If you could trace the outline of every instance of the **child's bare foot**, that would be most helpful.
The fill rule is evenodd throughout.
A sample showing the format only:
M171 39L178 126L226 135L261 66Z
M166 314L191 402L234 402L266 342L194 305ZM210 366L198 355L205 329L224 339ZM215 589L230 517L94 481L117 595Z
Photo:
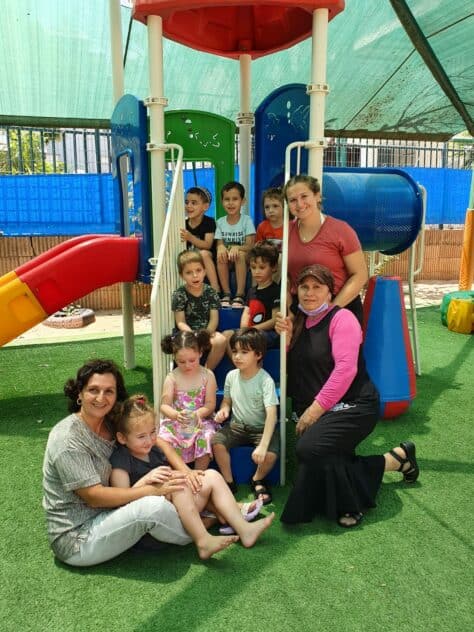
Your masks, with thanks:
M245 524L245 528L239 533L241 541L244 547L249 548L253 546L256 542L262 533L271 525L276 514L272 513L270 515L260 520L253 522Z
M226 548L239 540L239 536L235 535L227 536L213 536L209 534L203 538L202 541L196 542L196 545L199 557L204 560L209 558L216 553Z

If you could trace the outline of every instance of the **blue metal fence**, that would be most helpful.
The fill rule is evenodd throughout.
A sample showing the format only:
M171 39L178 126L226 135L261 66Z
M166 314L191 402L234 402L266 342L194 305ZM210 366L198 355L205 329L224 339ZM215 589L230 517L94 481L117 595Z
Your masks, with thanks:
M402 170L406 172L418 183L424 186L427 191L427 224L453 225L464 224L466 211L468 207L471 182L473 172L466 170L441 168L443 169L406 167Z
M7 236L45 235L78 235L92 233L119 233L120 229L119 217L114 207L112 180L111 174L96 174L68 175L50 174L52 175L0 176L0 234Z
M119 215L114 206L111 174L83 174L77 175L49 174L51 175L0 176L0 235L9 236L45 235L76 235L92 233L120 233ZM472 172L468 170L405 167L404 170L428 190L427 224L463 224L468 203ZM213 168L187 170L184 176L185 188L198 184L214 190ZM216 200L214 200L209 214L214 214Z

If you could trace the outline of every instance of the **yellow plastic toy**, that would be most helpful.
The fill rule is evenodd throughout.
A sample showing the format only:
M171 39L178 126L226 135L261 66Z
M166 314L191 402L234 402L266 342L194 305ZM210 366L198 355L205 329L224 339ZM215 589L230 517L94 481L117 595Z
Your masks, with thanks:
M470 299L454 298L450 301L447 313L447 325L449 330L458 333L470 334L474 329L474 300Z

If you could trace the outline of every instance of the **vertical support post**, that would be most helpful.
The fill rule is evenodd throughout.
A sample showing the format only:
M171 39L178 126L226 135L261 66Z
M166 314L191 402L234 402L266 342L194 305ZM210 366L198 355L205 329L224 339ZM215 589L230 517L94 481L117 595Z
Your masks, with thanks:
M324 134L325 116L325 99L329 90L326 80L327 38L329 12L326 7L313 11L311 82L306 89L310 97L310 118L308 151L309 149L308 170L309 174L317 178L322 186L323 155L325 144Z
M244 54L239 56L240 66L240 111L237 117L237 124L239 128L239 180L245 189L247 201L245 207L245 212L249 215L250 185L251 143L251 131L254 124L254 115L250 111L251 75L251 55Z
M465 221L463 237L463 245L461 255L459 283L459 290L471 290L474 279L474 166L473 166L470 192L469 207L466 212L466 216Z
M109 0L109 18L111 41L112 74L114 102L115 103L124 95L124 89L123 51L122 42L121 15L120 0ZM124 366L129 369L136 367L135 354L133 316L133 299L132 290L133 286L130 282L121 284L121 294L123 333L124 355ZM123 205L123 215L124 236L129 236L129 230L128 205Z
M165 150L163 146L165 141L165 131L164 110L167 104L167 100L164 96L163 32L161 17L149 15L147 20L149 75L150 96L144 101L150 112L150 140L147 146L150 152L151 201L153 240L153 257L158 260L165 222L166 202L165 161ZM152 306L152 351L153 373L153 388L155 401L161 386L160 379L160 372L161 368L159 354L160 345L159 334L158 311Z
M164 96L163 43L162 17L149 15L147 20L149 75L150 96L145 101L145 105L149 107L150 117L150 146L155 148L165 142L164 110L167 104L167 100ZM153 251L154 257L158 257L164 225L166 204L165 175L165 151L150 151L150 167L152 202Z
M369 278L375 275L376 263L376 254L378 254L374 251L370 251L369 253L368 260Z

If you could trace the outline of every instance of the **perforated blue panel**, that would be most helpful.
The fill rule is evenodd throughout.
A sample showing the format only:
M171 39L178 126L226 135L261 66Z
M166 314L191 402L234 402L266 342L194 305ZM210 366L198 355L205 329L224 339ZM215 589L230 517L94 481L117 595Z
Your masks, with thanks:
M32 175L0 176L0 233L9 236L34 235L81 235L85 233L119 233L120 229L118 214L114 211L112 178L110 174L52 175Z

